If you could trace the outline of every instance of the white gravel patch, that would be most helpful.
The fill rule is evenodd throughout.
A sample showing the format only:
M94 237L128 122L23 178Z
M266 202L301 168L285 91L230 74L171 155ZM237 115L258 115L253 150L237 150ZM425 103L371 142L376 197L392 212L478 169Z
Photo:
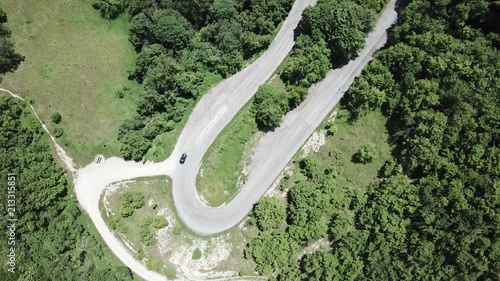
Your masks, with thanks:
M314 152L318 152L322 145L323 146L326 142L326 130L322 129L318 130L320 131L315 131L312 135L307 141L304 145L302 149L302 158L307 156L309 153Z
M169 259L170 262L175 265L179 273L192 280L211 278L217 278L234 276L237 272L230 271L226 272L210 272L222 262L228 258L230 254L231 246L227 241L227 236L221 236L209 240L193 239L193 243L190 245L187 244L182 246L175 251ZM192 259L193 252L197 249L201 250L202 254L201 258L197 260Z
M302 153L301 157L303 158L307 156L309 153L314 152L318 152L321 147L326 143L326 140L327 130L323 129L318 129L320 130L315 131L307 141L304 145L302 149ZM338 112L338 110L334 110L334 112L327 118L328 122L334 122L337 116Z
M168 222L168 226L157 231L157 246L164 259L176 268L178 279L183 280L204 280L218 278L222 278L222 280L228 280L228 278L237 276L238 272L232 271L220 272L222 271L212 271L230 256L232 246L229 241L229 234L224 235L211 238L207 240L193 237L191 239L192 243L185 242L180 245L177 241L174 242L173 232L177 223L175 215L169 210L165 208L159 211L158 215L165 216ZM193 253L196 249L200 250L202 254L199 260L192 260Z

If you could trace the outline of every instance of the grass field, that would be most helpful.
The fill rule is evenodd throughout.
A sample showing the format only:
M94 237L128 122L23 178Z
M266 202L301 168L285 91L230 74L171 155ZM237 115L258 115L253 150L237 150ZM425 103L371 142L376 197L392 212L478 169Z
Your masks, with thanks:
M166 205L167 196L167 191L170 187L170 181L166 181L165 177L156 177L158 178L140 179L135 182L130 182L119 186L123 187L109 195L106 199L109 204L108 208L112 213L106 215L106 211L101 209L103 216L110 227L115 230L119 237L124 237L128 244L134 250L137 259L142 260L146 257L151 261L161 261L161 267L151 265L155 270L165 274L168 267L162 263L161 254L156 245L152 246L146 246L141 240L141 232L140 223L147 217L155 217L160 210L150 204L152 198L156 198L154 204L162 205ZM123 218L120 214L121 206L120 199L123 194L130 191L135 192L139 192L144 195L146 204L139 209L135 210L131 217Z
M211 206L219 206L232 198L239 190L238 183L238 179L245 176L242 173L245 156L249 156L252 144L252 140L258 130L253 111L253 99L245 105L219 135L210 147L204 157L202 167L202 171L197 175L196 186L198 191L207 203Z
M60 112L63 121L57 127L61 127L64 132L60 142L73 158L76 164L81 166L90 162L98 152L107 156L118 155L120 145L116 139L118 128L124 120L131 117L135 110L135 103L133 94L119 100L115 93L125 85L133 89L137 86L127 79L127 70L133 66L135 54L132 46L128 41L128 33L127 18L123 16L114 21L108 21L100 18L99 14L91 6L91 0L27 0L23 1L13 0L2 0L0 6L6 11L8 18L8 26L12 31L12 37L18 52L26 57L16 73L5 76L2 86L11 90L30 100L45 124L53 131L56 126L49 119L54 112Z
M216 235L206 236L201 236L193 232L183 224L176 213L171 190L171 181L162 177L154 177L152 178L140 178L133 181L115 184L118 189L105 193L100 203L101 212L107 224L115 229L115 235L129 244L138 259L146 261L146 266L165 275L170 279L174 276L180 277L185 275L188 279L190 273L200 274L233 271L239 271L251 274L256 269L253 261L245 259L243 253L248 237L255 232L251 226L243 231L237 227ZM168 226L156 232L157 241L155 246L147 246L141 243L139 223L146 217L156 216L163 215L167 218ZM120 198L125 192L139 192L144 195L146 204L135 211L130 217L122 218L120 214L121 207ZM211 269L207 271L207 263ZM111 213L107 214L106 207Z

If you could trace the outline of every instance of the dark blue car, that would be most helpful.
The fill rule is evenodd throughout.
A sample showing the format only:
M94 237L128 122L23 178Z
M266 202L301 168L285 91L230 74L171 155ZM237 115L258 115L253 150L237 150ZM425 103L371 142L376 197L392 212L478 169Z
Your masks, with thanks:
M180 164L184 164L186 160L187 156L186 152L185 154L184 152L181 156L180 161L179 160Z

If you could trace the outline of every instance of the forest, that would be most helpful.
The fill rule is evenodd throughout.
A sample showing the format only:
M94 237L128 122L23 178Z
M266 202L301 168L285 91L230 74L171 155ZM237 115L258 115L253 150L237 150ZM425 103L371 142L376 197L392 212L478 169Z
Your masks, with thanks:
M130 40L138 53L135 69L131 71L130 77L142 85L138 94L137 116L121 125L118 138L122 144L121 155L126 159L140 161L151 147L154 140L159 134L177 129L198 100L214 83L233 74L267 47L272 40L279 24L284 20L294 1L290 0L275 0L271 1L257 0L153 1L149 0L121 1L97 0L93 5L104 18L112 19L123 13L130 14ZM279 125L284 114L298 105L305 99L308 87L322 79L331 68L339 66L355 56L363 46L366 33L371 30L377 15L385 4L384 0L359 1L347 0L320 0L317 5L306 10L297 32L297 42L292 52L283 64L283 69L280 75L286 87L263 86L258 92L254 101L256 108L256 121L262 129L271 129ZM126 89L117 95L121 96L128 94Z
M330 170L321 171L308 157L299 162L300 178L283 183L288 194L285 204L277 199L271 204L263 199L256 205L251 221L261 229L259 235L250 241L246 250L247 257L255 260L258 272L276 280L498 280L500 276L500 186L499 182L500 152L498 148L500 140L500 120L498 115L500 86L500 5L493 1L451 1L413 0L401 11L397 25L390 30L389 42L355 81L342 101L342 107L349 110L351 123L370 111L379 110L390 120L386 124L394 158L380 168L377 181L369 185L366 193L350 193L340 196L335 191L344 187L338 186ZM300 251L321 238L328 239L330 250L311 253L299 256ZM353 157L353 161L362 161L371 157L369 147L364 147Z

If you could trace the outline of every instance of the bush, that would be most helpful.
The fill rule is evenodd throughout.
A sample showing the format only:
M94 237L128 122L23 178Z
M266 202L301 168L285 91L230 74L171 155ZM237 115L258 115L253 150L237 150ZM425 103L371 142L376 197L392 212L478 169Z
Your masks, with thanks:
M153 222L153 218L149 216L144 218L143 218L140 223L141 228L142 227L144 227L148 228L151 224Z
M285 219L286 215L286 209L283 203L279 199L270 197L263 197L257 204L255 208L255 215L257 219L257 223L260 229L264 231L266 230L270 230L279 228L283 223Z
M201 258L202 256L201 250L198 248L196 248L193 253L192 255L192 259L195 260L197 260Z
M182 231L180 227L175 227L172 232L174 236L178 236L182 234Z
M173 267L169 267L165 270L165 274L168 280L175 280L176 278L176 269Z
M358 152L353 155L353 158L354 162L366 164L371 162L379 157L379 153L378 150L376 146L372 144L368 145L364 145L360 148Z
M299 167L302 174L308 178L311 179L314 177L317 172L317 167L316 165L310 157L307 157L299 161Z
M147 246L152 246L156 244L156 239L154 235L150 230L148 226L141 226L140 233L140 238L142 243Z
M273 128L279 126L285 113L289 110L289 102L287 97L287 93L285 87L277 85L271 84L265 84L260 86L256 94L255 93L254 103L256 111L255 113L256 121L259 126L264 127Z
M137 252L136 257L139 261L140 260L144 259L145 256L144 251L141 247Z
M64 132L62 128L55 128L53 132L54 137L59 138L63 135Z
M58 124L61 122L62 118L63 117L59 114L61 113L56 112L51 115L51 119L53 123Z
M338 130L337 126L336 126L332 124L330 124L330 126L328 128L328 135L333 136L338 132Z
M145 204L144 195L140 193L136 192L127 192L122 195L122 196L120 200L121 202L121 216L125 218L130 216L131 215L132 215L135 210L140 208Z
M154 228L159 229L166 227L168 224L168 222L165 217L161 216L156 216L152 221L152 223L151 223Z

